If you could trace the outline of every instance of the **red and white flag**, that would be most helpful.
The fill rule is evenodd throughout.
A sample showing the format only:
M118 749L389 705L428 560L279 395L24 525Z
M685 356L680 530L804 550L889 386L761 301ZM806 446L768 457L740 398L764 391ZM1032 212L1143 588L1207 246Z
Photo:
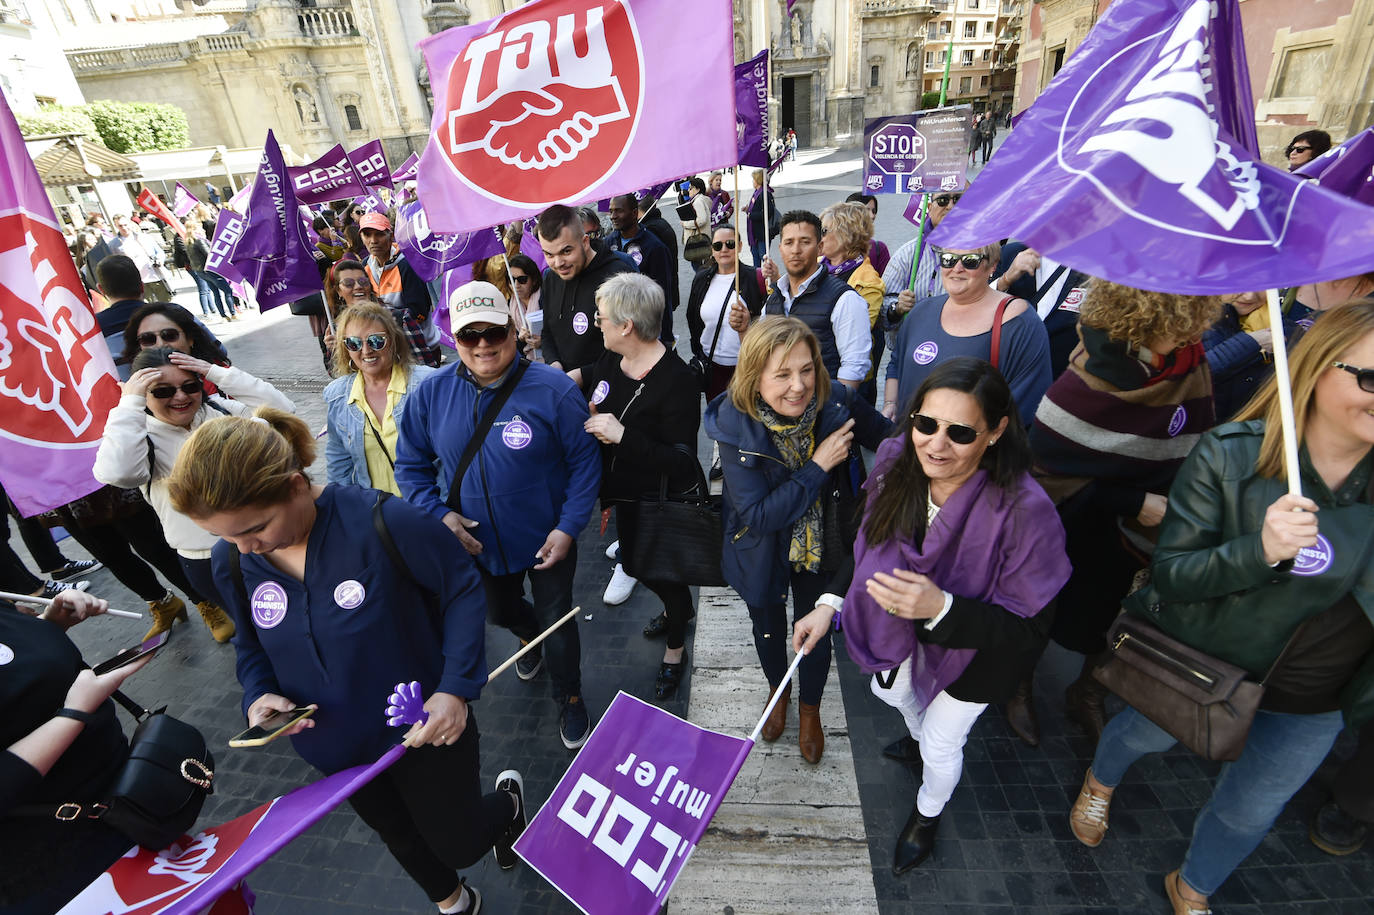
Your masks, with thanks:
M186 234L183 223L175 217L170 209L148 188L144 187L136 198L137 203L146 211L171 227L184 239Z
M23 515L37 514L89 494L100 486L90 472L108 413L121 397L114 365L52 208L7 102L0 96L0 481Z

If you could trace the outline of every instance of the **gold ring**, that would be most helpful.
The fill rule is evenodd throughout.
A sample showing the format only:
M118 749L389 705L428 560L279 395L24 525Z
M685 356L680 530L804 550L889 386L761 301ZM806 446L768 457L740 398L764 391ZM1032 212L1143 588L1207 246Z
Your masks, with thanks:
M897 610L895 606L889 606L885 609L887 613L892 616L897 616Z

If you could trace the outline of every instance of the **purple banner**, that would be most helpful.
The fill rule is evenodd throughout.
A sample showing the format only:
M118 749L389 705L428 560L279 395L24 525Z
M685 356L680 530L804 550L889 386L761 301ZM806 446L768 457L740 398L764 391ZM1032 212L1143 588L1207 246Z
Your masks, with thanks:
M244 273L230 261L245 226L244 216L225 208L220 210L216 222L214 234L209 244L210 253L206 261L206 269L219 275L232 282L244 282L248 280Z
M379 196L370 190L361 196L354 198L351 205L359 207L368 212L386 213L388 206Z
M348 153L347 158L354 168L363 185L370 187L374 186L391 187L393 182L380 139L375 139Z
M188 189L179 182L175 182L172 211L177 218L184 218L201 202Z
M1374 205L1374 128L1368 128L1322 155L1298 168L1293 174L1310 178L1316 178L1321 187L1370 205Z
M434 312L436 325L442 343L451 348L457 348L452 335L450 310L448 304L452 299L453 294L466 283L470 281L470 276L465 275L464 271L451 271L444 274L441 283L441 302L437 304Z
M459 233L537 213L554 203L580 204L736 162L731 15L728 0L703 0L692 9L692 28L684 28L683 9L675 0L534 0L490 20L447 30L421 41L435 98L431 137L421 156L418 181L436 230Z
M391 178L393 185L401 184L406 181L415 179L418 172L419 156L417 153L411 153L399 169L392 174Z
M660 909L753 745L750 740L706 730L620 691L549 798L514 847L523 859L588 915L655 915Z
M505 253L499 229L480 229L472 233L454 234L435 233L431 230L425 210L418 201L401 207L398 213L395 228L395 239L407 261L421 279L427 282L446 272L482 259Z
M305 233L295 196L289 192L290 181L277 141L269 129L260 166L249 200L246 222L228 258L256 288L256 298L260 311L298 300L321 289L319 273L314 263L313 252L305 239Z
M288 167L287 172L291 179L295 198L305 204L321 203L354 197L365 192L362 180L354 168L343 146L339 144L315 161L303 167Z
M865 125L865 162L863 188L868 193L914 193L961 190L967 182L968 151L972 129L972 108L966 104L952 107L926 110L910 115L868 120Z
M547 262L537 236L536 219L529 219L524 221L520 244L520 252L531 258L541 273L547 268Z
M963 199L932 235L932 244L959 250L1003 238L1019 239L1045 255L1081 271L1135 287L1184 294L1231 294L1239 285L1252 289L1274 288L1352 276L1368 271L1374 242L1374 209L1256 160L1252 104L1236 0L1137 0L1111 5L1062 70L1038 98Z
M766 48L753 58L735 66L735 97L738 165L768 169L772 163L769 155L768 82L768 51Z

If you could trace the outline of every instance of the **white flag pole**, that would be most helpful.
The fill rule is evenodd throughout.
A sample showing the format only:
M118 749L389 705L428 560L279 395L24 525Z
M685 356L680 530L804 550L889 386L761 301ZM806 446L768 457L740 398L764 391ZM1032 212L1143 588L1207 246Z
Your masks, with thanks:
M757 743L763 726L781 698L784 686L791 680L802 659L808 652L803 651L796 654L782 681L774 692L761 717L752 732L749 739L753 743Z
M45 607L49 607L53 604L53 600L36 596L4 591L0 591L0 598L7 599L19 603L27 603ZM107 608L106 615L135 619L143 619L142 615L138 613L111 608Z
M1269 288L1266 292L1272 338L1273 354L1282 428L1286 472L1289 494L1297 496L1302 495L1299 469L1298 442L1283 322L1283 315L1277 290Z

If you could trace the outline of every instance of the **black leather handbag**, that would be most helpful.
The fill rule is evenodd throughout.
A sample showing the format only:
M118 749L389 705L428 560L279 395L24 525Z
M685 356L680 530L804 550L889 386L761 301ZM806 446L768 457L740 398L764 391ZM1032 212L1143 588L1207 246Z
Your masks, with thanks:
M617 523L621 537L621 560L626 572L639 579L689 585L722 586L726 584L721 567L723 534L720 499L710 495L709 486L694 453L680 444L676 447L691 460L696 476L696 486L684 493L670 493L668 472L661 473L658 493L617 505Z

